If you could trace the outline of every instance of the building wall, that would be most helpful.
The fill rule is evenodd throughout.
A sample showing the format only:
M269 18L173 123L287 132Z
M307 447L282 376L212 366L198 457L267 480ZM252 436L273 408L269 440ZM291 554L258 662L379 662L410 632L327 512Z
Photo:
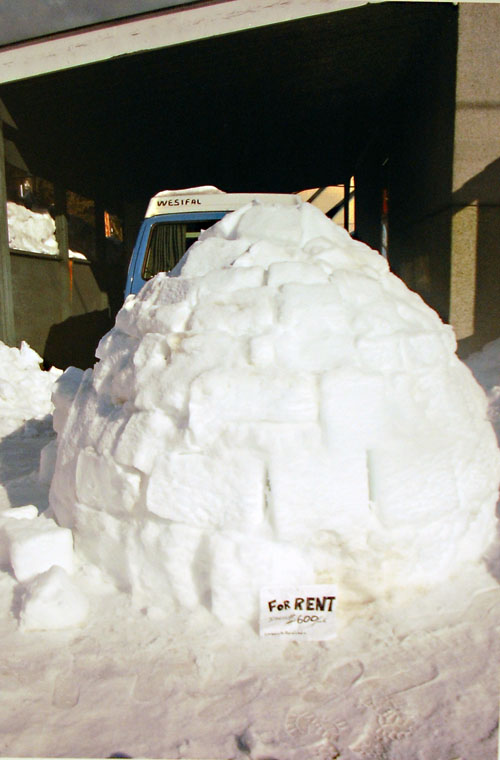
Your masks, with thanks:
M450 6L450 13L437 33L428 53L406 84L406 104L402 111L404 118L395 126L397 130L388 150L387 180L389 195L389 258L392 269L413 289L417 290L444 320L449 320L451 224L452 220L451 197L453 169L456 55L458 14L456 7Z
M64 368L70 365L86 368L94 364L94 353L99 339L112 325L107 295L101 288L93 266L85 262L72 261L72 278L68 278L64 262L48 256L13 253L11 259L15 330L17 345L24 339L44 358L46 364Z
M406 117L392 145L388 144L388 178L390 207L389 256L392 268L454 327L459 343L459 353L464 356L500 335L500 107L500 4L462 3L442 29L431 56L424 62L414 80L407 83L411 93L406 110Z

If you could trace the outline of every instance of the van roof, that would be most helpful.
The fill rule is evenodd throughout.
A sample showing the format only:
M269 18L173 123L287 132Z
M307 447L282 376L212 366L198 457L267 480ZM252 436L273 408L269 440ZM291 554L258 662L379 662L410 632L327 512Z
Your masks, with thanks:
M146 218L158 215L178 213L211 212L230 211L235 210L255 200L266 205L284 205L288 206L295 205L298 201L298 196L293 194L249 193L227 193L212 186L199 187L174 190L166 190L158 193L150 199L145 216Z

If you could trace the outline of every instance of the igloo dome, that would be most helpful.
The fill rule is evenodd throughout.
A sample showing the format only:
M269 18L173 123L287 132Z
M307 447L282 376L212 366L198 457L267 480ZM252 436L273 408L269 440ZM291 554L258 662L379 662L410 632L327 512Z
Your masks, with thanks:
M339 589L380 595L396 588L427 587L459 571L465 564L479 562L494 534L500 470L500 454L486 414L486 397L465 365L456 356L453 329L391 273L384 258L347 234L313 207L298 200L296 207L265 207L255 203L228 215L200 236L181 263L179 276L158 275L136 296L128 296L111 331L99 342L97 366L77 378L75 369L63 374L54 394L58 457L49 499L58 523L73 530L76 548L142 603L193 608L204 604L222 621L254 620L259 590L265 586L335 582Z

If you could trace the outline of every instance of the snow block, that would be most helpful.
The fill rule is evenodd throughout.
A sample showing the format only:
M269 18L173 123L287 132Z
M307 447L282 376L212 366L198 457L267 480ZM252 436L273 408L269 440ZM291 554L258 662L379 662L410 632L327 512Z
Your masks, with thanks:
M292 327L282 327L275 331L274 348L276 361L280 367L291 372L312 372L316 373L325 372L333 368L344 366L350 363L355 352L353 337L349 331L343 332L332 331L328 326L319 322L313 334L307 324L299 324Z
M109 577L120 590L130 591L131 587L130 577L131 575L130 566L135 560L135 544L130 523L116 517L105 511L92 508L75 502L72 508L73 522L75 538L75 546L78 553L84 555Z
M12 508L1 512L0 513L0 519L6 518L9 519L33 519L37 517L39 513L38 508L34 505L30 504Z
M20 614L20 628L26 631L45 630L55 630L82 625L88 616L89 606L87 598L68 576L64 569L57 566L53 566L27 584L23 598Z
M302 227L301 210L299 210L300 200L297 199L297 208L291 207L280 207L278 215L276 212L276 208L272 206L263 206L257 202L245 207L234 214L228 215L225 219L223 234L232 239L243 239L254 243L261 240L261 229L266 228L266 241L276 245L300 245L303 231Z
M57 456L57 439L54 439L44 446L40 453L39 469L38 476L39 482L48 486L52 480L55 468Z
M201 374L216 367L247 366L245 343L226 332L222 334L208 329L200 334L190 334L178 339L171 347L172 352L169 362L164 365L162 372L150 373L147 366L137 374L138 389L134 404L137 408L145 410L161 409L178 420L177 424L182 429L182 419L186 414L189 395L189 387L192 381Z
M134 412L130 417L112 449L113 458L120 465L134 468L146 474L151 473L157 453L175 447L180 441L181 437L177 427L172 419L159 410Z
M264 283L264 267L252 266L254 267L240 268L229 267L222 269L210 271L196 283L197 296L199 300L207 298L213 299L214 294L226 294L236 291L251 288L251 289L261 287Z
M139 294L127 297L124 305L116 317L116 328L122 332L132 337L139 338L148 333L160 333L165 329L182 330L185 321L196 298L196 293L192 289L190 282L180 278L168 277L166 273L160 273L151 280L146 283ZM108 348L104 345L99 344L97 356L102 359L101 352Z
M0 512L0 567L7 569L10 565L10 541L8 533L1 528L6 524L11 520L30 520L35 519L38 515L38 510L36 506L32 505L27 505L20 507L7 509Z
M290 374L276 371L267 375L250 369L215 370L201 374L192 384L189 405L189 426L197 440L203 440L207 430L211 432L224 428L224 423L256 421L267 422L299 423L314 422L318 419L318 396L315 378L306 374Z
M158 521L149 521L138 525L134 534L133 549L129 558L129 571L134 596L138 602L142 598L150 603L152 599L161 600L162 606L168 606L170 596L172 605L179 604L192 610L206 602L209 594L209 581L208 540L205 532L191 526L178 523L169 524Z
M211 564L210 568L211 610L218 619L225 624L234 625L249 621L255 624L258 616L258 604L260 589L266 586L290 586L310 583L314 582L314 572L312 564L306 552L297 547L270 540L262 536L220 532L212 535L210 539Z
M187 329L196 332L204 331L209 326L211 330L218 330L228 332L234 335L242 336L264 331L274 323L274 306L272 293L263 288L246 288L227 294L215 294L206 298L196 308L187 324Z
M60 527L52 520L40 515L37 519L17 520L10 520L2 526L0 530L8 546L9 560L16 579L21 582L27 581L48 569L53 565L58 565L71 574L74 568L73 537L69 529Z
M328 283L328 274L322 267L315 264L303 262L285 261L270 264L268 271L267 285L276 288L288 283L295 283L299 282L304 284L319 283Z
M122 400L112 388L114 381L124 375L130 376L130 357L137 350L138 339L116 329L107 333L100 341L96 351L96 357L101 360L94 366L92 381L93 390L100 394L102 399L106 398L108 402L117 403L124 403L128 397L128 392L125 392L125 396Z
M320 382L320 418L326 441L333 447L337 446L342 442L352 441L356 447L370 448L389 436L391 431L391 417L390 410L394 405L391 401L393 385L388 383L381 373L362 371L352 367L346 367L322 374Z
M183 278L191 278L204 276L213 270L231 266L235 260L247 250L250 244L246 239L231 240L211 239L210 234L212 227L203 234L203 247L201 244L201 235L198 242L189 248L189 254L186 261L182 267L181 273Z
M132 510L138 498L141 481L140 473L125 468L118 464L111 458L103 453L99 454L91 448L87 447L78 454L76 469L76 494L79 502L96 509L105 509L112 513L128 512Z
M269 458L269 485L268 500L271 511L271 520L276 538L281 541L306 542L318 531L334 531L347 537L354 533L359 521L367 521L369 509L368 475L365 450L359 447L328 449L324 447L307 447L308 456L304 457L300 448L293 445L293 438L281 450L271 452Z
M227 450L213 455L206 453L165 453L158 457L148 483L146 502L149 511L163 518L200 528L210 527L225 528L238 526L242 529L259 524L263 516L264 494L264 463L250 451L235 451Z
M350 322L350 311L339 298L334 285L316 284L303 284L291 283L282 286L278 300L279 306L279 314L278 319L280 324L292 327L300 327L308 330L313 337L319 327L326 326L329 331L342 334L347 336L352 334Z
M54 404L53 423L54 430L59 433L63 428L71 405L78 391L83 375L83 370L73 367L68 367L60 377L55 382L52 394L52 403Z

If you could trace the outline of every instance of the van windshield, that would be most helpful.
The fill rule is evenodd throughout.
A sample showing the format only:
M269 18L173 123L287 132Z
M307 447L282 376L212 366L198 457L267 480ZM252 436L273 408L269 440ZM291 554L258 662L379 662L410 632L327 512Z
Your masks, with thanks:
M217 218L185 222L160 222L152 226L149 237L142 272L142 278L146 280L150 279L159 272L168 272L176 265L190 246L198 239L200 232L208 228L218 221L220 214Z

